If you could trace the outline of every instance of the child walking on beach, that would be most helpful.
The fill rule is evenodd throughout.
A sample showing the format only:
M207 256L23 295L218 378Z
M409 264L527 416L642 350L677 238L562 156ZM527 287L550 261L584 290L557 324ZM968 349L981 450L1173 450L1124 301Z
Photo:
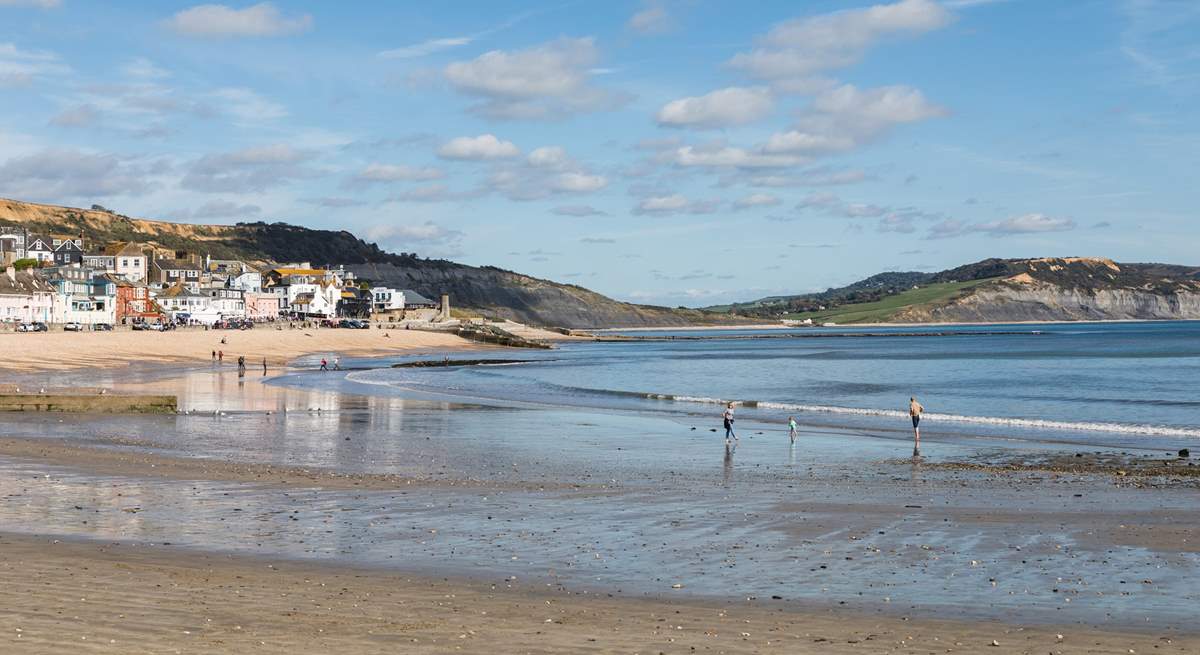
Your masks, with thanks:
M730 444L730 438L737 442L738 438L733 430L734 416L734 403L729 402L723 414L723 423L725 431L725 441L727 445Z
M920 436L919 425L924 408L915 397L910 397L909 413L912 423L914 434L914 444L913 457L920 457Z
M789 430L789 435L790 443L794 444L797 434L797 423L794 417L789 416L788 420Z

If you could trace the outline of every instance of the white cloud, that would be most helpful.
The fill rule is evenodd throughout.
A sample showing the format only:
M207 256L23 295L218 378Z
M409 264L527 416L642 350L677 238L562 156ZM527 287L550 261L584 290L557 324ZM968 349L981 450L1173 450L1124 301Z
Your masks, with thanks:
M673 156L674 164L685 167L734 168L770 168L789 167L804 163L804 159L790 155L763 153L736 147L726 146L708 147L684 146L676 150Z
M318 197L314 198L307 198L301 199L301 202L318 207L330 209L342 209L352 207L366 205L365 201L353 198L337 197Z
M155 173L152 167L141 167L115 155L68 149L45 149L23 156L10 158L0 166L0 193L10 197L56 202L71 198L91 198L143 194L151 190L155 185L152 179Z
M440 51L470 44L475 40L471 37L448 37L433 39L411 45L379 52L378 57L386 59L406 59L423 57Z
M784 85L809 78L824 71L846 67L858 62L869 49L884 39L895 36L914 36L938 29L950 23L952 16L943 6L932 0L902 0L894 3L788 20L774 25L768 33L757 40L757 45L752 51L736 55L729 63L733 67L742 70L753 77Z
M252 204L239 204L235 202L226 200L214 200L205 203L190 212L190 218L195 219L220 218L242 217L259 214L262 210L260 206Z
M179 12L165 22L166 27L182 35L205 38L264 37L291 35L309 31L313 24L312 16L307 14L286 18L274 5L264 2L240 10L218 4L199 5Z
M817 95L809 107L798 116L796 129L772 135L763 147L764 152L814 156L852 150L884 137L898 125L922 121L946 115L946 110L928 101L919 90L900 85L863 89L847 84L830 89Z
M288 116L288 111L284 106L269 100L252 90L247 88L229 87L216 90L209 95L216 99L218 108L243 123L254 123L279 119Z
M275 144L206 155L191 163L180 183L184 188L205 192L258 192L299 179L315 177L317 172L305 164L313 157L311 153L295 149L286 144Z
M754 193L741 198L734 202L735 209L749 209L774 206L778 205L782 202L778 197L771 194L761 193Z
M475 137L459 137L452 139L441 146L438 150L438 156L445 159L460 160L474 160L479 161L512 158L520 155L520 150L513 142L500 140L494 134L485 134Z
M769 89L759 87L753 88L730 87L714 91L703 96L682 98L667 103L656 115L659 125L673 127L716 128L747 124L761 119L769 115L773 108L773 98Z
M86 127L94 124L98 119L98 114L95 107L89 104L83 104L61 112L50 120L50 124L61 127Z
M47 51L34 51L17 48L14 44L0 42L0 87L9 86L22 86L31 83L35 77L43 75L58 75L70 72L70 68L61 63L57 55Z
M372 226L366 230L366 235L369 240L381 243L392 249L402 250L407 246L412 244L455 245L464 235L461 231L447 228L432 221L416 224L388 224Z
M868 178L864 171L855 169L834 170L824 167L818 167L791 174L781 175L777 174L755 175L745 178L745 183L754 187L770 187L774 188L812 186L829 186L858 183Z
M721 201L711 200L693 201L679 194L652 196L643 199L633 208L632 213L640 215L706 214L713 213L720 209Z
M573 114L614 108L625 102L626 97L591 85L591 79L599 54L592 38L562 38L533 48L508 52L495 49L469 61L450 63L443 71L444 77L457 91L484 99L471 110L490 119L523 120L560 118Z
M970 227L972 231L987 233L996 236L1056 232L1073 230L1076 226L1075 220L1065 218L1057 218L1038 213L1031 213L998 221L978 223Z
M363 182L429 181L444 177L444 172L434 167L414 167L406 165L395 165L372 163L357 174L356 179Z
M58 8L61 4L61 0L0 0L0 7L31 7L45 9Z
M138 57L123 65L120 70L125 76L142 79L160 79L170 77L171 73L165 69L158 66L148 59L143 57Z
M627 24L627 28L637 33L645 35L660 34L669 30L672 26L671 18L665 7L660 4L651 4L632 15Z
M539 147L532 151L527 158L528 163L532 166L543 168L561 169L574 164L566 153L565 149L559 146Z
M607 215L606 212L596 209L588 205L567 205L555 207L550 211L553 213L559 215L577 217L583 217Z
M555 176L551 182L551 188L559 191L575 193L587 193L599 190L607 186L609 181L604 177L599 175L592 175L575 172L566 172Z

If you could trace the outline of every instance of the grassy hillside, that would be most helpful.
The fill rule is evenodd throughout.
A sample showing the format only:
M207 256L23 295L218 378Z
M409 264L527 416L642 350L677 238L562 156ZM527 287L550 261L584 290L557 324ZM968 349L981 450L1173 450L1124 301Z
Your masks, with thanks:
M823 311L805 312L790 314L785 318L799 320L810 319L815 323L832 322L842 324L887 322L899 311L913 306L950 301L965 290L993 280L997 278L986 279L957 282L936 283L888 296L878 301L843 305Z

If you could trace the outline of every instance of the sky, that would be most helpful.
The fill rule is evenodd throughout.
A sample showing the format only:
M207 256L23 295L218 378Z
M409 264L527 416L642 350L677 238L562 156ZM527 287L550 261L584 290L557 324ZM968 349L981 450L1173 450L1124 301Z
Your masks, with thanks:
M166 1L0 0L0 197L77 206L100 204L127 215L186 222L284 221L316 228L346 229L389 250L502 268L588 287L622 300L669 305L701 306L839 286L884 270L938 270L990 257L1092 256L1200 265L1200 3L1190 0L898 0L890 2L659 0L547 2L294 2L211 4Z

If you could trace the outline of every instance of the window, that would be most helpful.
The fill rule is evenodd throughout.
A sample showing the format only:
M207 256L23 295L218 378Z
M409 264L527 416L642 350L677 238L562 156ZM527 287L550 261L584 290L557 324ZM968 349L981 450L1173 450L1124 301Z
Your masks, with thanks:
M121 266L126 268L129 264L129 260L127 259L122 259L121 262Z

